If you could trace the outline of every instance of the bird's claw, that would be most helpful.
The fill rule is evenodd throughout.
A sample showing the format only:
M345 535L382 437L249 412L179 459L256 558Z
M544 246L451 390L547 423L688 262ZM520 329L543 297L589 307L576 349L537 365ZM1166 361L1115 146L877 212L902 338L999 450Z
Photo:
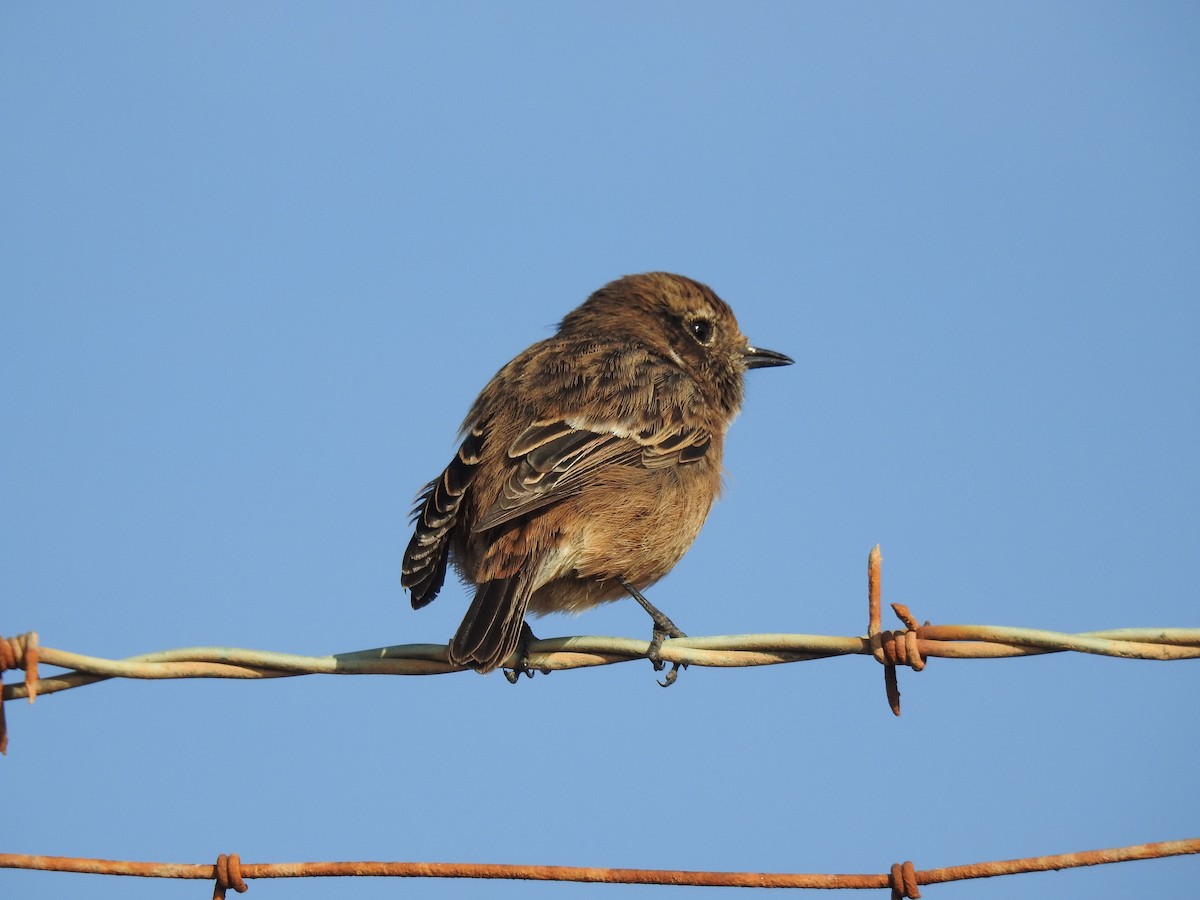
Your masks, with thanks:
M661 627L656 621L651 641L647 651L647 657L652 664L654 671L658 672L664 670L665 662L661 657L661 650L664 640L668 637L675 638L686 637L686 634L676 627L664 615L665 627ZM686 669L686 665L679 662L672 662L670 670L663 679L658 682L662 687L669 687L676 682L681 666Z
M681 667L686 669L688 665L684 663L674 662L669 672L665 675L664 679L658 681L659 686L666 688L669 687L675 683ZM662 670L663 662L660 659L656 671Z
M505 678L511 684L517 684L522 675L532 678L536 671L530 668L523 662L512 668L502 669Z
M530 645L538 639L527 623L524 623L519 644L520 656L515 666L503 669L503 674L510 684L517 684L522 674L529 678L534 678L535 672L539 671L544 675L550 674L550 668L534 669L529 665Z
M646 656L650 660L655 671L662 671L664 663L660 655L663 643L666 638L681 638L687 636L668 617L649 602L639 590L623 578L618 581L625 589L643 608L650 616L653 624L652 637ZM670 671L659 684L665 688L675 683L681 665L686 668L685 664L674 662Z

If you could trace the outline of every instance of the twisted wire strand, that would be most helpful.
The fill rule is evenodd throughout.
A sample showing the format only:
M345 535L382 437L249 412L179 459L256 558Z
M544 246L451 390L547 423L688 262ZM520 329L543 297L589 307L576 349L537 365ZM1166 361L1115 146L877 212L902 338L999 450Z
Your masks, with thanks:
M664 642L659 655L664 662L707 667L742 667L783 664L848 655L872 656L883 663L887 698L894 715L900 715L900 694L896 675L897 665L922 670L928 658L989 659L1072 651L1121 658L1165 661L1200 658L1200 628L1131 628L1074 634L998 626L924 625L914 631L878 632L872 637L792 634L754 634L670 639ZM256 679L310 675L436 675L464 670L447 662L446 644L409 644L324 656L309 656L240 648L214 647L180 648L116 660L73 653L43 646L37 648L40 663L70 670L60 674L34 678L27 669L25 683L3 685L3 701L59 692L113 678L148 679L212 678ZM530 645L527 668L544 672L599 666L648 658L649 642L619 637L581 636L539 640ZM0 703L0 753L6 753L8 737L4 708ZM520 664L515 654L508 664Z
M905 605L891 604L904 629L885 631L881 624L881 553L877 544L868 556L868 634L848 637L774 633L675 638L663 641L657 658L674 666L741 667L783 664L847 655L870 655L883 666L886 694L894 715L901 714L897 669L901 665L921 672L930 657L972 659L1018 657L1070 651L1128 659L1171 660L1200 658L1200 628L1129 628L1073 634L1036 629L989 625L920 625ZM25 667L25 683L3 686L3 701L71 689L115 677L141 679L209 678L259 679L314 674L433 675L463 670L449 663L446 644L408 644L316 657L250 649L219 647L180 648L115 660L41 647L34 631L16 638L0 639L0 669ZM517 651L505 663L516 670L547 672L649 659L650 642L617 637L577 636L532 641L524 658ZM68 670L61 674L38 678L38 661ZM0 703L0 753L7 747L7 731Z
M214 678L254 679L317 674L342 675L433 675L464 670L447 662L445 644L407 644L322 656L308 656L244 648L212 647L180 648L118 659L91 656L40 646L40 663L72 670L61 674L44 676L28 684L4 685L3 700L57 692L116 677L138 679ZM923 625L915 632L883 632L895 636L915 635L920 664L930 657L961 659L993 659L1072 651L1118 658L1162 661L1200 658L1200 628L1129 628L1073 634L1018 627L971 625ZM706 667L742 667L782 664L847 655L874 655L870 637L764 633L669 639L662 644L661 658L667 662ZM576 636L539 640L531 643L527 666L533 670L557 671L645 659L650 645L644 640L599 636Z

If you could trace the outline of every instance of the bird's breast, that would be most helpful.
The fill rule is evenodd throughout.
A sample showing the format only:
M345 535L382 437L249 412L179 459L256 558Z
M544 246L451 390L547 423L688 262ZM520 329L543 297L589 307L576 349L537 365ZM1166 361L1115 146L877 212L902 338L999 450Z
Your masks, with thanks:
M539 564L539 586L530 601L530 610L536 613L559 611L578 612L602 602L626 596L618 578L641 588L657 582L674 567L694 542L720 488L720 469L706 460L694 464L662 470L648 470L638 467L613 467L600 482L544 513L544 523L553 529L554 539Z

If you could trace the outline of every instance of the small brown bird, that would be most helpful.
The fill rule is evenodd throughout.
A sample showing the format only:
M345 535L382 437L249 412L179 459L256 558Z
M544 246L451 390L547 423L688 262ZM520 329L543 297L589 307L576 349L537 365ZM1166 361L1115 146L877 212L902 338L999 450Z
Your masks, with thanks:
M563 319L556 335L531 346L502 368L477 398L461 427L464 438L453 461L420 494L413 515L415 531L404 555L402 581L416 610L434 600L444 581L448 559L475 590L474 598L449 647L449 662L487 672L503 666L529 632L526 613L577 612L630 594L655 618L655 650L665 634L683 635L639 594L670 571L695 540L721 487L723 438L742 401L745 370L793 363L786 355L750 346L728 305L707 286L675 274L651 273L625 277L604 286Z

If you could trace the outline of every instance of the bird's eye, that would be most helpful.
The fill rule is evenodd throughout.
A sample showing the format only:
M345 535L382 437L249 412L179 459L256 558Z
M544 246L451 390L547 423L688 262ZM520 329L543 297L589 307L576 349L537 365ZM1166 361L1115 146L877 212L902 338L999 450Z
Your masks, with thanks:
M694 338L702 345L707 346L712 342L714 335L714 325L710 320L703 318L698 318L692 320L687 323L687 327Z

